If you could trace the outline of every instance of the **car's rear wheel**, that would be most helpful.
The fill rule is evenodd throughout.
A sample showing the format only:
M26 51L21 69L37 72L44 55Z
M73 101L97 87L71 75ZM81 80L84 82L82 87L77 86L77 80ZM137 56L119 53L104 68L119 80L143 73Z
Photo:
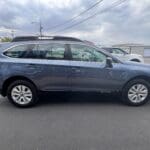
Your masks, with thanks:
M37 95L37 91L34 85L31 83L27 81L21 80L17 80L19 81L15 81L9 85L7 92L7 96L11 103L15 105L15 106L22 107L27 107L32 106L36 103L38 99Z
M127 84L124 88L122 93L122 97L123 101L127 103L129 105L135 106L139 106L145 104L150 98L150 83L142 79L137 79L133 80L128 83Z

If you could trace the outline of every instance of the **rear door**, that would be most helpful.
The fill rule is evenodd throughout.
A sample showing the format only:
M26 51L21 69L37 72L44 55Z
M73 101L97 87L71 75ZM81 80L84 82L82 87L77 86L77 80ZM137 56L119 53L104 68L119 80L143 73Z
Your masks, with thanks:
M68 77L69 63L67 54L68 50L68 46L64 44L55 43L52 43L48 44L42 44L38 46L38 50L41 64L43 72L42 70L42 73L39 82L42 90L47 91L55 90L59 91L64 91L69 89Z
M17 46L11 48L5 52L5 55L14 59L8 59L7 62L11 61L14 63L9 63L11 70L11 75L17 76L16 75L24 76L32 80L40 90L46 91L55 90L68 90L68 74L69 62L67 56L67 45L58 43L47 43L43 44L25 44Z

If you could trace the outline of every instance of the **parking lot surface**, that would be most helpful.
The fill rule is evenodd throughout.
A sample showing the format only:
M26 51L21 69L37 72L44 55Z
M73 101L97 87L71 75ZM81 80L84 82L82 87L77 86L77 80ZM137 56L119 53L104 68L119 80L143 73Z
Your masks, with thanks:
M130 107L126 106L119 102L119 99L111 95L107 97L105 96L94 94L78 93L80 94L56 94L48 96L41 96L41 101L36 107L25 109L20 109L13 106L8 102L6 98L0 98L0 149L5 150L73 150L149 150L150 144L150 102L144 106L140 107Z

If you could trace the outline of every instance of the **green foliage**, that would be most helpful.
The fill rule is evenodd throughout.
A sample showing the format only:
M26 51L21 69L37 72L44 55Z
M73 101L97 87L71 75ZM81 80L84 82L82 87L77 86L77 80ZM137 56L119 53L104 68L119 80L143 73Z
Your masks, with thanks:
M11 42L12 39L9 37L3 37L2 39L1 37L1 42Z

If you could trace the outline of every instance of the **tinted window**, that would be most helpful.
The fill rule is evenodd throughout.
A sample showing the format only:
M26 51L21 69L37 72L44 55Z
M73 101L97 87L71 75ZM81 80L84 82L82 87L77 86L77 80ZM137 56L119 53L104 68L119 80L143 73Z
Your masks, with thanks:
M37 53L37 46L34 44L28 44L26 45L22 45L11 48L5 52L4 53L5 55L10 57L17 58L38 58Z
M50 59L59 60L64 59L65 47L65 45L61 44L40 44L42 45L38 45L38 50L40 54L40 58L46 59Z
M75 44L71 45L72 57L73 60L77 61L81 61L96 62L104 62L106 61L106 57L105 55L94 48L82 45L78 45Z

